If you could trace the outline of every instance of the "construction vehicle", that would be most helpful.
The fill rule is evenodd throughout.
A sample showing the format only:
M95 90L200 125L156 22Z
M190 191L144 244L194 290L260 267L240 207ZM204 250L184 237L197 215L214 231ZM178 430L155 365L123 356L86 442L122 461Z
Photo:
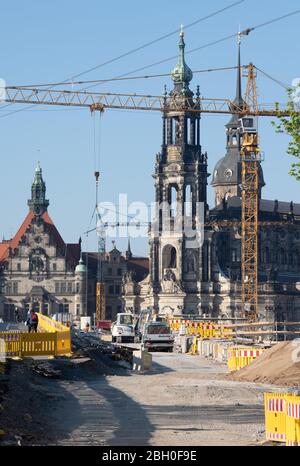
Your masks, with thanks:
M171 330L169 326L166 322L160 321L150 321L145 324L141 338L141 345L143 349L152 350L165 350L171 352L173 351L174 341L174 337Z
M140 343L142 335L143 334L145 325L154 318L153 315L154 312L152 308L148 308L140 312L135 325L135 329L136 341Z
M118 313L116 321L112 323L111 329L112 335L112 342L120 343L129 342L134 342L135 338L135 334L133 314L129 313Z

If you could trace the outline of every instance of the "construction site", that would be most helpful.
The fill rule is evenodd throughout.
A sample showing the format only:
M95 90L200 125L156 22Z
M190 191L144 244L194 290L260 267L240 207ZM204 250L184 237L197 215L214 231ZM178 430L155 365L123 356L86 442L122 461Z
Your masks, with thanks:
M278 133L300 117L300 104L296 98L300 81L292 88L286 86L276 102L267 103L259 93L258 78L263 77L283 87L282 83L253 62L243 65L243 53L249 39L257 30L285 22L300 13L296 10L238 31L207 46L230 39L234 41L237 58L235 66L193 70L187 65L186 29L205 21L204 17L129 52L124 57L172 35L177 41L177 56L169 73L86 81L79 80L82 73L65 81L33 85L2 85L0 110L21 112L27 108L87 109L92 115L94 169L91 174L93 195L91 221L76 243L65 242L48 212L49 202L40 161L35 171L28 203L29 211L15 234L0 242L0 446L96 446L100 447L235 446L300 446L300 201L294 189L295 200L266 199L264 190L270 178L263 166L265 154L261 147L260 120L270 120ZM152 182L154 193L151 215L120 214L120 203L116 208L117 217L111 217L112 204L104 203L102 184L109 177L115 193L120 192L113 173L102 168L100 154L106 113L117 110L125 120L127 113L139 112L141 121L144 114L154 113L161 117L160 150L153 159ZM210 167L210 155L203 148L202 120L224 116L230 120L225 125L226 154ZM90 87L158 77L169 81L162 95L116 92L97 92ZM225 73L230 69L236 76L225 98L205 98L205 79L200 88L191 82L197 73ZM142 256L134 254L135 242L142 230L149 251ZM126 231L127 249L123 254L115 244L122 239L121 231ZM226 6L207 17L221 14L248 1L244 0ZM293 164L290 172L299 185L299 165ZM290 162L282 158L282 171L288 171ZM297 128L293 133L295 147L300 142ZM92 236L97 249L92 251L89 241ZM109 232L113 232L112 248L109 247ZM67 190L78 190L66 181ZM68 207L63 210L68 224ZM227 96L235 89L234 99ZM140 192L140 199L149 210Z

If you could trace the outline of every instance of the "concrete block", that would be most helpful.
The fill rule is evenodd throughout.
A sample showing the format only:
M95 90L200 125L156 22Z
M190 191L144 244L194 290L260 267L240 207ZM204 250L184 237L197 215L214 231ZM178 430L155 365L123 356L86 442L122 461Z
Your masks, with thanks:
M133 370L136 371L150 370L152 367L152 354L145 350L138 350L133 352Z

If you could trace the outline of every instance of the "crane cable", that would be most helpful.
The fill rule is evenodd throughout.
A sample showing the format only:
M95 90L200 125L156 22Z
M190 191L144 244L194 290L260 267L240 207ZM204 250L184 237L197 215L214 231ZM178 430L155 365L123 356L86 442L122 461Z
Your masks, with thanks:
M127 52L102 63L82 72L72 76L64 81L73 80L81 76L104 66L136 52L145 48L166 38L179 32L180 28L175 30L156 39L130 50ZM210 18L239 4L243 3L248 0L240 0L225 7L195 21L186 25L186 29L206 20ZM0 116L1 119L12 114L20 112L26 109L26 107L22 108ZM8 103L4 108L8 107L13 103Z
M248 28L241 32L242 35L247 35L254 30L264 27L279 21L286 18L300 13L300 9L298 9L289 13L252 27ZM115 77L116 78L121 78L129 76L129 75L160 64L176 59L178 55L176 55L142 67L134 70ZM217 44L228 40L236 37L236 33L235 33L222 38L192 49L185 52L186 54L190 54L194 52ZM20 109L0 115L0 119L22 111L35 107L32 105L28 107L23 107ZM84 88L80 89L80 92L96 86L100 84L93 84ZM13 104L11 102L3 107L3 109ZM99 65L98 67L102 66L106 63ZM130 52L133 53L135 49ZM75 75L74 78L79 76ZM64 81L69 81L68 79Z
M26 88L37 88L41 87L42 88L46 86L49 87L49 86L54 87L64 85L70 85L75 86L73 85L96 84L100 84L108 82L117 81L129 80L148 79L152 78L167 77L172 75L169 71L168 73L164 73L148 75L133 76L123 77L117 77L85 81L63 82L54 83L34 84L26 85L8 86L14 88L21 88L26 90ZM238 68L236 65L235 66L225 67L219 67L204 69L196 70L192 70L193 74L203 73L210 72L219 71L234 70ZM244 64L243 68L247 68ZM44 89L41 90L44 91Z
M178 28L166 34L146 43L139 46L111 59L104 62L86 70L73 76L71 79L74 79L91 72L104 66L105 66L143 49L156 43L178 33L182 29ZM200 18L186 25L185 24L185 29L191 28L197 24L213 17L244 2L249 0L239 0L229 5L210 14Z
M249 35L249 33L255 30L269 25L300 13L300 9L293 11L289 13L257 25L249 28L247 28L240 33L242 35ZM217 44L228 40L236 37L237 34L235 33L216 40L195 48L185 51L185 55L187 55L203 49ZM118 78L129 76L131 74L136 73L157 65L176 59L177 55L153 63L131 71L118 76ZM94 87L97 85L91 85L80 90L86 90L92 87Z

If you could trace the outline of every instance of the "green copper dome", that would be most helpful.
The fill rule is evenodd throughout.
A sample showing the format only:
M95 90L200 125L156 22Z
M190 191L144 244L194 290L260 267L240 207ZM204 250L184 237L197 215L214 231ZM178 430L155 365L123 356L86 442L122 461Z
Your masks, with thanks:
M187 85L189 84L193 77L193 75L192 71L185 62L184 53L185 46L184 37L184 33L182 29L180 33L179 50L179 57L178 62L171 74L172 79L175 84L179 84L181 83Z
M87 269L82 258L82 256L81 254L79 262L75 269L75 273L86 273Z

